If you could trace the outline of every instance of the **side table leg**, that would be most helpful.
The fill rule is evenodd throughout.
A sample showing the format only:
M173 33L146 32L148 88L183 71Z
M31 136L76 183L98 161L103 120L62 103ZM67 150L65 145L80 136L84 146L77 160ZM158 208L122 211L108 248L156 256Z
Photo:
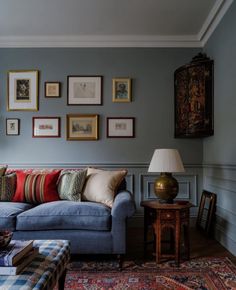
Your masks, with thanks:
M147 246L147 242L148 226L148 208L145 207L144 210L144 247L143 249L144 253L144 257L146 257Z
M184 228L184 240L186 255L186 259L189 260L190 258L190 245L189 230L189 224L183 226Z
M156 262L158 265L161 261L161 252L162 248L161 250L162 233L161 222L160 224L159 216L156 222L155 228L156 236Z
M61 275L58 282L58 290L64 290L65 281L66 275L66 270L67 272L66 268Z
M180 232L180 225L178 224L176 225L175 234L175 260L176 264L179 268L180 260L180 239L181 241Z

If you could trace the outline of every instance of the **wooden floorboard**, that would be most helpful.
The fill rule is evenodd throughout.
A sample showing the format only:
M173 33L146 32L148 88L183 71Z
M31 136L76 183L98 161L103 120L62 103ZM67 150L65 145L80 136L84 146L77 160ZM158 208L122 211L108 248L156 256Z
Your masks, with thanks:
M214 239L205 237L202 233L198 231L194 228L190 228L190 258L192 259L196 258L211 257L228 257L236 266L236 257L233 255ZM155 261L154 249L153 245L149 245L148 250L146 255L144 255L143 238L143 228L128 228L127 233L127 253L124 258L125 260L148 261ZM74 261L100 260L107 259L115 259L114 255L80 255L72 255L71 260Z
M190 258L213 257L226 257L230 258L230 260L236 264L236 257L228 251L219 243L213 238L208 238L200 232L194 228L191 228L190 233ZM147 260L156 258L153 255L153 249L152 245L149 245L146 257L144 256L143 249L143 228L129 228L127 235L127 252L126 259L147 259Z

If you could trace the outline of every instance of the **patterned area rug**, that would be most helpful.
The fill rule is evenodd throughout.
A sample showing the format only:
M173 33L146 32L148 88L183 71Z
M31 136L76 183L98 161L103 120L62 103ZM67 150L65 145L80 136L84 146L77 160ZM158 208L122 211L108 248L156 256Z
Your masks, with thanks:
M228 258L204 258L200 259L195 259L182 263L178 269L173 263L168 262L157 265L153 262L139 263L132 261L124 262L122 271L118 271L118 265L116 261L98 261L74 262L70 264L66 278L65 286L65 290L75 289L98 290L96 289L109 290L113 289L118 290L132 289L147 290L187 290L191 289L204 290L231 290L236 289L236 268Z

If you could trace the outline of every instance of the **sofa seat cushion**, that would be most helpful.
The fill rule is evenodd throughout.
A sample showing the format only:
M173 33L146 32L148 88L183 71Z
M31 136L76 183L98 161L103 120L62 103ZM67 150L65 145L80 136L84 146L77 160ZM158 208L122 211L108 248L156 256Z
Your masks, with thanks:
M64 230L71 229L95 230L99 231L110 230L111 226L111 211L109 208L102 204L90 202L82 202L66 201L60 200L62 201L57 201L41 204L37 206L18 215L16 229L19 230L51 230L60 229Z
M16 226L16 216L21 213L33 207L33 205L25 203L11 202L0 202L0 229L2 229L15 230Z

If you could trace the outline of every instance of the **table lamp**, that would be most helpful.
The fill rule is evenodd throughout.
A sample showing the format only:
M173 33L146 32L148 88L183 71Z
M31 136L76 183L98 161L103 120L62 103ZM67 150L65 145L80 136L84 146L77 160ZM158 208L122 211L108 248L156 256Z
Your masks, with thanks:
M185 172L183 165L179 152L175 149L156 149L153 154L152 159L149 166L148 172L160 172L160 176L156 180L154 186L156 196L160 199L160 202L165 203L173 203L173 199L177 196L179 188L177 180L172 176L172 172Z

